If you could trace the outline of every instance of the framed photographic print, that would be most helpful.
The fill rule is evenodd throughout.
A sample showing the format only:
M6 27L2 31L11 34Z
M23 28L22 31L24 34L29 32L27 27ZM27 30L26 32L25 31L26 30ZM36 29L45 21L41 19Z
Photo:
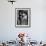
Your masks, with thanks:
M31 25L31 9L29 8L15 8L15 26L17 27L21 27L25 28L26 27L30 27Z

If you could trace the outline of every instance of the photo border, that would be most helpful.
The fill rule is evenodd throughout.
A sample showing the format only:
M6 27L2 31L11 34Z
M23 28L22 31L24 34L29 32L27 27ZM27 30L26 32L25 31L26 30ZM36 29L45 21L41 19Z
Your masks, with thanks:
M27 28L31 27L31 8L15 8L15 27L18 28ZM17 10L28 10L29 11L28 14L28 23L30 24L26 25L17 25Z

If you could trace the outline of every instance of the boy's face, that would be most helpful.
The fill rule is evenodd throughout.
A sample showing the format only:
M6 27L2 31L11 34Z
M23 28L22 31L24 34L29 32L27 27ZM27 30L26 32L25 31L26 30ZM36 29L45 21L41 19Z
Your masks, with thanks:
M24 17L24 16L28 16L24 13L21 13L20 11L20 15Z

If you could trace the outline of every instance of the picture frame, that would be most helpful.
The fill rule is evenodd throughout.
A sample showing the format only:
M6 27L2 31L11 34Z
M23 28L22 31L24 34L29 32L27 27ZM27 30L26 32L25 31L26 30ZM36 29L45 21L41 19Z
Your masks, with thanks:
M24 28L32 27L31 26L31 8L15 8L15 27Z

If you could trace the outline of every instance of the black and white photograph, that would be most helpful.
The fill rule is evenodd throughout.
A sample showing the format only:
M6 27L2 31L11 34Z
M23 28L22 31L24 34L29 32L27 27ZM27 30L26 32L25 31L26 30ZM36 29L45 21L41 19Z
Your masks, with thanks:
M31 14L30 13L30 8L16 8L15 11L16 9L16 13L15 17L16 21L15 22L17 27L29 27L30 25L31 20L30 19Z

